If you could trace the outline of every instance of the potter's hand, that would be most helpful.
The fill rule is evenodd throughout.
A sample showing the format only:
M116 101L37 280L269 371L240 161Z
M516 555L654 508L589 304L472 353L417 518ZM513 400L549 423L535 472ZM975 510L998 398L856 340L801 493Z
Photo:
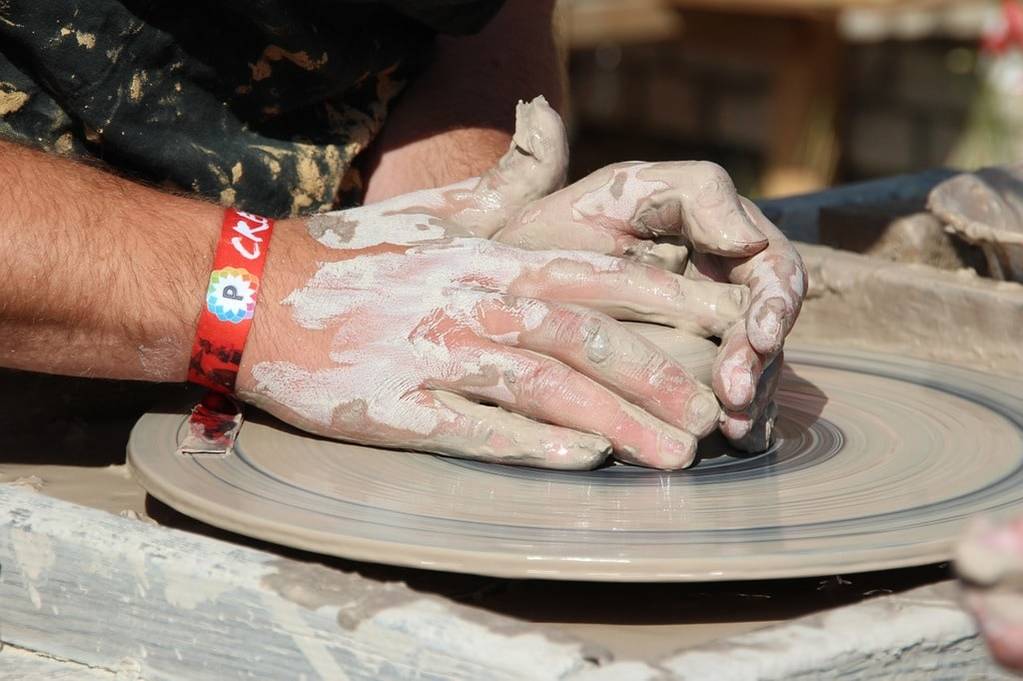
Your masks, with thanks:
M317 434L360 443L437 452L456 456L567 469L595 467L613 450L621 460L666 469L686 467L693 459L696 439L716 427L720 413L716 398L671 358L612 318L652 321L706 334L721 334L741 316L749 299L747 287L694 280L625 259L584 252L523 250L479 238L454 238L407 244L402 236L453 228L436 217L405 212L402 221L377 225L377 242L367 246L359 235L373 225L350 219L342 231L344 215L335 216L329 239L321 221L309 221L318 243L291 220L278 225L255 321L239 378L239 395L287 421Z
M1001 522L982 517L973 520L956 549L955 567L963 586L964 605L974 616L993 656L999 663L1018 673L1023 672L1023 604L1023 516Z
M417 191L349 210L332 212L311 218L311 230L324 245L354 248L377 244L383 241L413 243L462 236L488 238L524 205L559 188L564 182L568 159L566 136L561 119L541 96L526 104L520 103L516 109L516 128L510 147L494 166L481 176L443 187Z
M585 253L528 252L474 238L491 235L524 205L562 185L568 156L562 123L541 98L517 108L514 142L500 162L483 176L440 189L420 191L359 208L309 218L308 228L324 255L290 256L290 262L339 261L317 274L287 299L299 324L309 301L345 308L321 323L345 339L372 320L374 333L325 352L344 367L299 368L306 390L335 394L323 381L338 381L336 394L315 418L269 393L284 381L283 369L267 363L252 373L263 394L249 397L307 429L346 439L492 459L571 468L595 465L613 444L620 458L667 469L689 464L695 439L713 429L721 413L711 391L698 384L676 362L608 317L659 322L700 335L720 335L742 313L749 295L745 287L695 282L636 262ZM410 382L397 392L367 395L357 384L368 370L375 379L388 372ZM568 429L551 427L471 403L471 399L492 402ZM348 272L357 266L373 273L370 283L348 283ZM386 412L373 417L342 416L364 404ZM401 428L401 421L433 424L427 434ZM372 390L397 389L394 378ZM426 333L439 323L442 337ZM489 393L503 390L501 402ZM445 345L452 338L457 354Z
M805 289L805 272L799 256L784 236L749 202L739 197L728 175L715 164L699 162L644 163L634 162L611 165L568 187L523 206L495 236L498 241L528 248L575 248L626 257L674 271L683 271L691 278L749 285L752 300L743 322L725 334L714 372L714 389L726 409L721 431L741 450L758 451L768 447L774 414L773 397L781 364L781 347L800 309Z
M774 400L783 362L783 344L800 311L807 286L807 275L799 254L787 239L752 202L742 199L743 210L756 227L768 240L768 247L747 259L694 252L686 275L695 278L748 285L751 295L751 302L744 318L724 335L713 373L713 388L725 409L720 431L740 450L750 452L764 451L770 444L776 409Z

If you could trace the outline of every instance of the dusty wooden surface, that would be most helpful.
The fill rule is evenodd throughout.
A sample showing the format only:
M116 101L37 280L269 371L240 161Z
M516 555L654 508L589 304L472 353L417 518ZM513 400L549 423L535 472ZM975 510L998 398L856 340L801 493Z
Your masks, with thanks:
M900 595L886 597L804 618L788 624L729 639L664 660L661 665L676 679L688 681L697 679L779 681L819 680L834 679L928 681L975 679L1009 679L1015 677L998 669L992 662L969 617L958 606L958 593L954 584L948 583L919 589Z
M574 640L557 641L514 621L417 593L400 584L387 584L203 537L144 523L54 500L33 492L0 485L0 606L3 644L128 678L210 680L257 678L266 679L562 679L594 667L602 654Z
M28 681L32 680L61 681L119 681L117 673L111 670L99 669L68 660L56 659L43 652L23 650L7 643L0 652L0 681Z
M223 679L548 679L566 681L705 679L881 679L998 678L969 617L958 608L954 587L944 586L869 601L653 660L612 660L601 650L578 639L536 631L519 622L415 592L401 583L382 584L360 577L50 499L32 491L0 485L0 605L2 609L0 679L43 678L98 680Z

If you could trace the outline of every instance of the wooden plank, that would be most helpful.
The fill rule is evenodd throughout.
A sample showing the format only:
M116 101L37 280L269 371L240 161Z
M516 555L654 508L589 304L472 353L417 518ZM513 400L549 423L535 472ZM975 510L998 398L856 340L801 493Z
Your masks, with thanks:
M662 665L680 681L695 681L705 679L737 679L765 681L828 680L882 681L897 678L907 681L925 681L969 679L1007 680L1016 677L1000 670L991 660L971 618L958 607L956 585L945 583L826 612L684 652L663 661Z
M552 637L518 622L412 591L402 584L384 584L314 564L285 560L274 555L73 505L9 486L0 486L0 633L3 643L112 673L137 664L138 678L224 681L228 679L328 679L377 680L407 678L448 680L559 679L597 668L604 654L568 637Z
M556 679L562 681L659 681L718 678L770 681L785 679L878 679L1004 678L990 662L971 620L958 607L949 586L870 601L671 655L659 661L608 661L579 641L549 637L516 622L415 593L402 584L380 584L352 575L56 501L32 492L0 486L0 606L3 616L0 681L25 677L106 681L235 679Z
M34 680L59 681L122 681L126 678L130 678L131 669L122 669L120 678L113 670L100 669L65 660L60 660L43 654L6 645L0 651L0 681L23 681Z

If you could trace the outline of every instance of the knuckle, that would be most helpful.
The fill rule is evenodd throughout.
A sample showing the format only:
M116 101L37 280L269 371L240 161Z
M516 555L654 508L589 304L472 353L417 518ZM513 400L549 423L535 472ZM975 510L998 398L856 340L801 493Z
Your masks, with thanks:
M635 161L623 161L617 162L606 167L614 171L623 171L634 167L642 163Z
M514 312L522 307L523 301L517 296L507 293L476 293L480 296L494 307L510 312Z
M473 261L478 265L484 265L499 261L505 261L515 258L519 250L506 244L494 240L477 238L465 238L460 240L463 253L467 260Z
M539 403L547 401L547 397L558 392L575 383L575 372L569 367L553 360L538 363L526 371L521 386L524 397L533 403Z
M696 178L696 207L704 209L718 208L723 205L729 205L734 200L736 192L730 176L722 167L706 161L706 165L702 166Z
M730 177L727 171L720 165L714 162L708 161L697 161L694 167L697 172L707 180L726 180L730 182Z
M499 244L490 240L482 239L471 239L471 243L469 249L470 255L478 257L489 257L498 254L501 248Z
M703 168L701 172L704 187L711 187L718 190L734 190L734 188L731 177L727 171L719 165L709 162Z
M566 307L557 307L552 311L548 317L548 326L552 340L560 345L563 345L570 342L580 334L579 330L583 324L582 316L576 311Z
M609 319L597 314L587 314L580 317L580 328L582 340L582 348L588 360L596 364L601 364L607 362L615 352L608 323Z
M655 387L666 379L671 381L678 386L683 386L689 383L685 375L677 370L677 364L656 353L650 352L641 362L639 371L640 375L646 378L648 383Z

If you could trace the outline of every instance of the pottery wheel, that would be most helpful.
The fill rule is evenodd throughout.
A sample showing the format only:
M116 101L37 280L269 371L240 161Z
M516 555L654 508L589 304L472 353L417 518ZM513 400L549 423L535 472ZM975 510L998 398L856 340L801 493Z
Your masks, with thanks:
M788 364L780 391L775 445L765 454L741 458L710 439L701 445L702 460L692 470L668 473L616 465L589 472L555 472L354 446L307 436L254 413L243 427L234 454L221 458L176 455L175 446L184 431L185 410L146 414L133 429L128 459L148 492L181 511L216 526L277 543L359 560L507 577L621 581L661 581L748 579L837 574L946 561L965 522L979 512L1002 514L1023 509L1023 399L1017 385L999 377L899 357L796 346L787 351Z

